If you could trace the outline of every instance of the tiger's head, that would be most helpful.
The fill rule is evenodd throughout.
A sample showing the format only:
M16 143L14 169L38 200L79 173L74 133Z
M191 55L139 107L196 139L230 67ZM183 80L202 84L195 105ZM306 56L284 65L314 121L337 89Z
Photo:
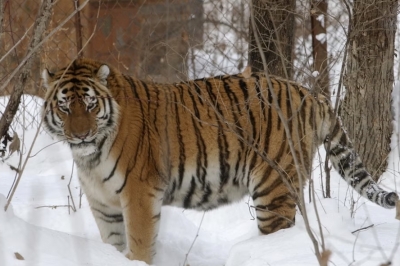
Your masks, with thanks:
M107 80L110 75L110 68L106 65L102 64L86 59L78 59L69 66L51 74L46 68L42 74L43 82L44 86L47 90L43 110L43 122L46 129L50 134L62 140L66 140L74 153L83 156L90 155L100 149L107 137L115 131L118 118L118 105L112 96L107 86Z

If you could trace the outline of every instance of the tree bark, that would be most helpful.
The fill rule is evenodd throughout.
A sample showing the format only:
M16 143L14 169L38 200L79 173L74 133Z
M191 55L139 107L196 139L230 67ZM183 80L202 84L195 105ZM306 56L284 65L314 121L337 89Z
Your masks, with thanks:
M326 20L327 8L328 4L326 0L311 0L311 27L312 47L313 51L312 51L314 63L314 70L320 72L316 79L316 83L313 90L317 93L321 93L330 99L329 81L328 62L327 45L326 24Z
M391 95L394 77L393 69L394 61L394 46L396 27L396 20L398 5L398 0L354 0L352 24L350 26L350 42L344 83L346 88L346 95L340 107L340 114L351 138L366 167L376 181L387 168L387 158L390 151L390 140L392 133Z
M0 45L3 45L2 41L3 27L4 10L4 5L3 0L0 0Z
M256 41L254 34L258 34L261 44L261 48L267 62L268 73L288 78L292 78L292 51L294 35L294 22L295 0L252 0L251 16L254 16L254 26L250 18L249 29L249 63L253 72L264 71L259 48Z
M80 4L79 0L73 0L74 4L74 10L76 11L75 18L75 24L76 38L76 42L77 56L79 57L83 57L83 46L82 41L83 43L82 34L82 27L81 20L80 11L78 11Z
M23 92L24 87L29 77L32 64L37 53L37 47L41 41L44 33L46 29L52 13L53 3L54 0L45 0L42 4L39 13L35 22L34 29L30 45L27 51L27 55L36 50L26 61L19 74L15 85L9 101L3 114L0 120L0 139L6 134L19 106L21 96Z

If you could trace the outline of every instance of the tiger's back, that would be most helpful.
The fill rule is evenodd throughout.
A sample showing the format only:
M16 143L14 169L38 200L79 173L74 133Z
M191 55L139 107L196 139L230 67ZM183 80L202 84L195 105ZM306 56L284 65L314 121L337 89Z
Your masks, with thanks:
M44 123L49 132L68 141L78 168L78 176L90 204L104 242L112 244L125 253L128 258L143 260L150 264L161 211L161 205L168 204L186 208L209 209L240 199L248 192L253 199L260 231L267 234L292 225L296 210L296 197L302 183L309 177L313 158L317 147L331 141L330 157L332 163L346 181L358 192L372 201L386 208L393 207L398 196L394 193L389 193L379 188L365 169L342 128L340 121L332 111L329 103L322 95L314 96L306 89L295 83L275 77L267 78L261 74L253 74L249 77L238 75L227 75L173 84L159 84L144 82L122 74L115 69L96 61L82 59L74 62L69 69L59 71L53 75L45 71L43 76L48 89L44 110Z
M308 91L296 84L274 77L271 80L284 120L280 119L273 101L272 92L265 90L267 79L262 75L253 73L252 77L245 78L241 75L220 76L206 79L201 79L173 85L147 84L143 88L138 105L143 104L144 116L155 118L151 125L155 127L145 134L151 138L149 142L159 144L152 146L165 152L158 157L166 169L161 172L168 172L169 184L164 202L187 208L207 209L242 198L251 187L269 187L279 177L267 163L265 157L277 163L287 173L295 171L294 164L284 127L285 122L291 133L290 139L294 142L294 147L305 163L303 176L309 169L316 146L322 143L322 139L316 134L312 127L327 131L330 125L325 122L325 115L329 121L332 113L323 98L315 100ZM314 104L315 109L323 109L315 114L322 125L309 124L311 119L311 108L306 108ZM288 191L279 185L267 192L271 198L275 198L275 193L289 195ZM290 173L287 177L298 187L296 179ZM290 94L292 99L288 101Z

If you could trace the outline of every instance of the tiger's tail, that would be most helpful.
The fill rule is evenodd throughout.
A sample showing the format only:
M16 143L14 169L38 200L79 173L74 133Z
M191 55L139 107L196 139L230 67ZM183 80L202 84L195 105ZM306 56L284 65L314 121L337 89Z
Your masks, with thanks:
M372 178L369 172L367 171L360 158L353 148L351 142L348 137L346 132L343 128L340 119L336 117L331 133L326 136L324 140L324 145L326 150L329 151L330 160L334 167L346 182L352 186L359 194L382 207L390 209L395 207L396 203L399 199L398 195L394 192L388 192L379 187L377 183Z

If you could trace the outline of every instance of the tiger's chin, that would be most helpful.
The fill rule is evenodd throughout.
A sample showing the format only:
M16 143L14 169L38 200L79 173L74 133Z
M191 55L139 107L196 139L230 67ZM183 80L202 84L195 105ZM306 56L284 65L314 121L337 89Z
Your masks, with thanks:
M85 157L93 154L97 152L98 151L97 146L93 143L81 143L79 144L70 144L71 149L74 156L79 157Z

